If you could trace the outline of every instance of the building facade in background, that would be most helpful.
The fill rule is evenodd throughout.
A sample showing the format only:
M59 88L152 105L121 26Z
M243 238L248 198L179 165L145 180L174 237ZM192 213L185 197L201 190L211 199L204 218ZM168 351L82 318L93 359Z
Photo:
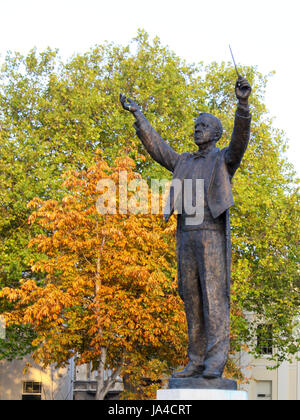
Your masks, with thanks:
M57 369L50 367L44 369L36 364L30 357L20 360L16 360L11 362L5 361L0 361L0 400L95 400L97 382L96 377L97 372L92 370L90 365L75 366L74 361L70 360L69 367ZM122 378L118 378L114 388L110 390L106 398L109 399L118 399L120 394L123 390Z
M258 359L253 359L247 352L242 352L240 361L243 373L249 382L240 386L240 389L248 392L249 400L300 400L300 362L295 359L291 363L287 362L283 362L279 368L273 369L267 369L275 365L274 363L267 361L263 356Z
M11 362L0 360L0 400L73 400L72 377L72 363L66 368L57 369L50 367L43 369L33 362L32 358L28 357L21 360L15 360Z

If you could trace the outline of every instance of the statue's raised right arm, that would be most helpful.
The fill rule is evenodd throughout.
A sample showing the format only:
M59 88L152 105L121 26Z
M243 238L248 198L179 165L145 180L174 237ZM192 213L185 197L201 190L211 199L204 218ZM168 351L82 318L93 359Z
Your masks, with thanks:
M180 155L176 152L167 144L150 124L140 110L138 105L132 100L124 95L120 94L120 101L124 109L132 113L136 120L134 124L134 127L138 136L144 145L146 149L153 159L161 165L170 171L173 172L177 162Z
M226 151L225 161L230 174L232 177L240 165L241 162L248 145L250 134L251 115L249 111L248 99L251 93L252 89L247 79L240 76L239 77L236 82L235 89L236 98L238 99L237 109L236 109L234 125L230 143Z

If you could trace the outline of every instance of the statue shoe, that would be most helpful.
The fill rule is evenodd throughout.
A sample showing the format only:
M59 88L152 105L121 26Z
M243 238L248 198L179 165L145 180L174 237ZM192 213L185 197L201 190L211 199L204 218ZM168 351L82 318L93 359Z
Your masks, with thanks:
M176 378L182 378L197 377L202 376L203 370L204 369L202 365L197 365L192 362L188 362L190 363L181 371L175 372L172 376L172 378L178 379Z

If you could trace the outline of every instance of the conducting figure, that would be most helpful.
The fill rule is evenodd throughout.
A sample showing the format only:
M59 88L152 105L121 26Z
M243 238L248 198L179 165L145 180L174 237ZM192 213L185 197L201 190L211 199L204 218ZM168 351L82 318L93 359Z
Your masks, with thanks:
M251 92L251 87L247 80L239 76L235 86L235 91L238 102L235 116L234 127L229 146L221 150L215 146L222 135L222 125L219 119L208 113L201 113L195 123L194 139L198 148L198 152L179 154L164 141L150 124L134 101L120 94L120 100L124 109L130 111L136 119L134 126L138 136L153 159L173 173L173 180L192 180L191 201L195 203L197 191L195 184L197 180L204 180L203 216L200 223L190 223L191 215L186 212L184 206L177 216L177 253L179 293L184 302L187 322L189 339L188 352L189 362L185 369L174 374L173 378L185 378L202 376L206 378L217 378L222 376L229 352L230 294L230 234L229 209L233 204L231 181L241 162L249 141L251 116L249 112L248 99ZM164 213L167 222L173 213L177 198L171 188L168 211Z

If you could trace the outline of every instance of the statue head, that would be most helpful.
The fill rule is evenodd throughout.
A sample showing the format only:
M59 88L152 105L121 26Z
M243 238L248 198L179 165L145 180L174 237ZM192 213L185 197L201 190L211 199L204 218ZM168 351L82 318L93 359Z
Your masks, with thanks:
M197 119L195 125L195 129L194 138L196 145L200 146L200 145L211 142L217 142L221 137L223 132L223 128L220 120L216 117L208 113L201 113Z

